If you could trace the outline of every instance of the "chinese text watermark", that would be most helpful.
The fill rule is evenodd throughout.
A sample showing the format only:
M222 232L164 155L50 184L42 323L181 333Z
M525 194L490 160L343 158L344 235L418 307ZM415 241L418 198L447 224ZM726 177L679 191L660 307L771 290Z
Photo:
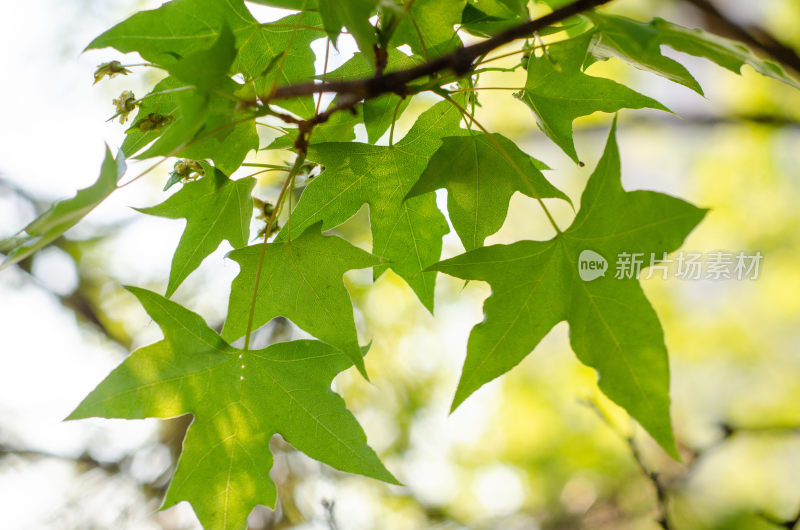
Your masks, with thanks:
M763 259L761 252L727 251L697 252L682 251L668 258L666 253L637 253L619 252L614 262L614 279L649 279L655 276L664 279L672 277L683 280L754 280L758 279ZM605 276L609 266L608 261L600 254L591 250L583 250L579 256L578 263L578 272L581 279L588 282Z

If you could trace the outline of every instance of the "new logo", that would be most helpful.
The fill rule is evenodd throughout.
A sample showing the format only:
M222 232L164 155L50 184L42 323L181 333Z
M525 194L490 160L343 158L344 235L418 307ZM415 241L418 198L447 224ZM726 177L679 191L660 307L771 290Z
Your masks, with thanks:
M584 250L579 254L578 265L578 272L581 279L586 282L592 281L599 277L604 276L608 268L608 262L603 256L591 250Z

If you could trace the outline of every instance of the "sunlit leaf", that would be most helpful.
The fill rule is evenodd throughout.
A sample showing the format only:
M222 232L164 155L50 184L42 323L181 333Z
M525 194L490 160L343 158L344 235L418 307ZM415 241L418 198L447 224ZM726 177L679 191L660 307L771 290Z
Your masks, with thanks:
M578 214L570 228L548 241L521 241L513 244L483 247L437 264L431 268L460 278L486 281L492 286L492 294L484 304L485 320L473 328L469 340L466 359L453 404L454 409L481 386L511 369L527 356L556 324L565 320L569 323L571 347L583 363L598 370L600 390L626 410L673 456L677 455L670 421L669 372L667 353L659 320L636 278L617 278L606 269L603 275L581 278L579 258L585 250L593 251L612 270L620 252L661 255L677 249L688 234L703 218L705 211L668 195L646 191L624 192L620 178L620 161L613 128L605 152L585 189Z
M434 58L461 45L461 41L455 30L455 26L461 22L466 0L416 0L412 2L407 2L404 8L402 17L395 31L391 41L394 45L408 44L416 55L427 58Z
M800 88L800 83L786 74L784 70L779 64L772 61L760 59L744 44L697 29L689 29L656 17L651 24L658 30L660 41L678 51L692 55L707 58L715 63L736 73L740 73L743 66L748 65L761 74L779 80L796 88Z
M376 32L369 20L378 4L378 0L317 0L318 8L323 20L324 27L331 41L336 43L342 27L346 27L355 40L361 52L374 61L373 47L377 42Z
M325 166L325 170L308 185L292 214L293 230L301 230L322 220L324 230L338 226L354 215L365 204L369 205L370 222L373 238L373 253L387 259L389 263L373 269L377 279L389 266L408 283L426 307L432 311L435 273L424 271L428 266L439 260L442 246L442 236L448 232L446 221L436 205L435 197L431 194L402 201L425 169L429 159L441 145L443 137L468 133L458 127L461 113L447 101L438 103L420 116L415 124L403 139L391 146L376 146L359 143L326 143L309 146L308 158ZM287 236L285 227L278 238Z
M164 333L164 340L135 351L104 380L69 416L71 420L92 417L119 418L169 418L186 414L194 416L163 506L167 508L185 500L191 503L201 523L208 529L245 529L248 514L256 504L275 506L276 488L269 473L274 463L268 443L274 434L280 434L297 449L335 468L393 483L398 483L366 442L365 434L342 400L330 387L333 376L353 365L350 359L332 347L317 341L299 341L280 343L258 351L245 351L231 347L209 328L200 316L152 292L137 288L129 288Z
M182 189L157 206L139 209L142 213L176 219L181 218L186 219L186 228L174 253L166 296L171 296L189 274L197 268L205 258L215 250L223 240L227 240L235 248L243 247L248 243L250 222L253 212L251 192L255 184L255 178L248 178L232 181L223 173L205 163L205 176L196 181L185 184Z
M240 265L240 273L232 283L228 315L222 334L226 340L233 341L243 336L246 332L256 279L260 271L260 280L254 307L253 330L277 316L284 316L317 338L337 348L346 354L362 373L366 374L356 333L351 302L341 276L348 270L372 267L380 263L380 259L350 244L340 237L321 236L319 222L303 230L298 226L293 228L297 238L283 242L268 244L262 259L262 244L254 245L231 252L228 256Z
M540 129L575 161L580 161L573 142L573 120L600 111L612 113L624 108L638 109L647 107L657 109L668 110L656 101L612 80L586 75L583 70L592 36L586 35L582 37L549 46L547 55L540 56L532 55L528 64L528 73L525 90L515 95L534 111Z
M587 15L596 26L592 33L594 37L590 49L591 59L606 59L610 57L617 57L640 69L658 74L672 81L683 85L701 94L702 90L699 84L686 69L678 62L661 54L661 45L664 44L662 32L654 25L640 22L624 17L594 13Z
M469 136L445 137L441 148L432 156L424 172L407 196L413 197L442 188L448 189L448 212L452 223L466 250L472 250L482 246L486 237L498 231L504 222L511 197L517 191L532 197L547 198L559 198L569 201L568 197L549 183L541 172L547 166L523 152L510 140L498 134L493 134L491 138L480 132L474 132Z
M75 197L56 202L43 214L26 226L20 235L0 243L0 250L7 255L0 266L1 270L30 256L51 243L80 221L117 188L117 183L126 170L125 157L120 151L115 160L110 150L106 147L105 159L102 164L99 178L94 184L77 192Z

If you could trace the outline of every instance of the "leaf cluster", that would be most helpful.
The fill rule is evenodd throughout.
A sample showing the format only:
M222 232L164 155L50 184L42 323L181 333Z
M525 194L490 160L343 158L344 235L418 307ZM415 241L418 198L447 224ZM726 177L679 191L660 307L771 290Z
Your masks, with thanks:
M254 504L275 505L268 440L277 432L301 451L338 469L396 483L367 443L362 429L329 385L336 374L354 365L366 377L365 346L357 333L352 304L341 276L348 270L371 268L375 279L390 268L408 284L425 307L433 313L437 273L490 283L492 294L484 304L485 320L472 330L453 409L483 385L513 368L561 321L569 322L571 346L580 361L598 371L600 389L639 422L667 452L677 457L670 419L669 365L660 322L636 279L598 278L588 283L580 278L578 256L586 249L611 259L621 252L664 254L678 249L706 211L663 193L623 190L615 117L604 152L586 186L571 225L563 230L547 209L545 200L573 202L546 177L549 167L502 134L485 129L473 116L482 97L481 74L495 68L493 47L464 64L448 60L465 53L464 35L491 43L494 35L508 35L526 79L512 100L574 162L581 160L573 141L573 120L594 113L646 108L668 110L661 103L617 81L587 73L592 64L612 58L702 93L702 88L683 65L663 54L663 47L705 58L737 73L747 64L764 75L798 86L777 64L760 58L739 43L657 18L643 22L592 9L607 1L539 2L554 10L531 40L515 41L519 29L531 27L529 3L523 0L345 0L258 0L254 3L287 9L286 16L265 24L254 17L242 0L172 0L157 9L138 12L96 38L88 47L137 54L164 75L139 101L126 94L122 111L137 111L116 159L108 151L96 184L59 203L2 246L9 267L60 237L117 188L128 159L180 159L164 189L179 187L161 203L138 209L144 214L186 221L174 255L164 296L132 286L130 290L163 331L164 340L135 351L92 392L68 418L103 417L127 418L195 416L164 506L188 499L207 528L241 528ZM227 257L238 265L221 334L210 329L200 316L168 299L224 240L234 249ZM544 210L554 235L550 240L485 246L486 239L503 227L512 195L518 192L534 199ZM255 351L249 348L252 332L281 315L317 340L289 341ZM368 252L335 235L325 235L367 206L373 248ZM331 72L317 70L311 44L324 38L328 47L346 47L345 34L359 49L345 64ZM255 195L257 178L240 174L247 165L281 172L283 185L272 203ZM415 101L428 102L436 98L401 138L394 125ZM442 238L449 231L448 217L466 252L441 262ZM247 162L266 149L294 159L283 166ZM116 59L100 66L95 78L131 72ZM425 72L398 86L374 81L409 72ZM315 93L327 90L336 96L324 109ZM435 191L447 189L447 209L440 208ZM263 235L253 244L251 225L261 222ZM263 130L279 133L265 142ZM297 205L286 199L301 191Z

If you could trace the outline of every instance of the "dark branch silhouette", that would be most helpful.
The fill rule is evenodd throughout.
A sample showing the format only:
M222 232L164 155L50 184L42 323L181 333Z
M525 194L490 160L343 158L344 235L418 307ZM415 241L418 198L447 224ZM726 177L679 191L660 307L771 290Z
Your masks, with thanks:
M495 49L521 38L529 37L546 28L587 11L608 3L613 0L577 0L539 18L517 25L490 38L469 46L459 48L452 52L408 69L386 73L379 67L375 76L359 80L307 82L287 85L275 88L271 93L243 103L247 105L256 105L260 102L267 113L299 126L299 132L295 145L299 152L306 152L308 134L314 126L326 122L336 111L351 109L360 101L377 97L383 94L392 93L404 96L425 90L431 90L431 86L411 87L414 81L446 71L451 71L460 77L469 73L479 59ZM800 74L800 55L761 27L744 28L734 22L707 0L683 0L698 8L724 29L728 37L734 38L768 55L790 69ZM268 106L273 101L322 93L339 94L339 102L329 109L305 120L272 111Z
M449 70L460 76L469 73L477 59L499 47L521 38L529 37L539 31L571 17L612 1L613 0L579 0L555 10L546 15L511 28L479 43L457 49L453 52L408 69L387 73L383 73L367 79L346 81L329 81L301 83L279 87L261 99L266 102L300 96L322 93L350 94L357 100L373 98L386 93L409 94L409 84L416 80Z

